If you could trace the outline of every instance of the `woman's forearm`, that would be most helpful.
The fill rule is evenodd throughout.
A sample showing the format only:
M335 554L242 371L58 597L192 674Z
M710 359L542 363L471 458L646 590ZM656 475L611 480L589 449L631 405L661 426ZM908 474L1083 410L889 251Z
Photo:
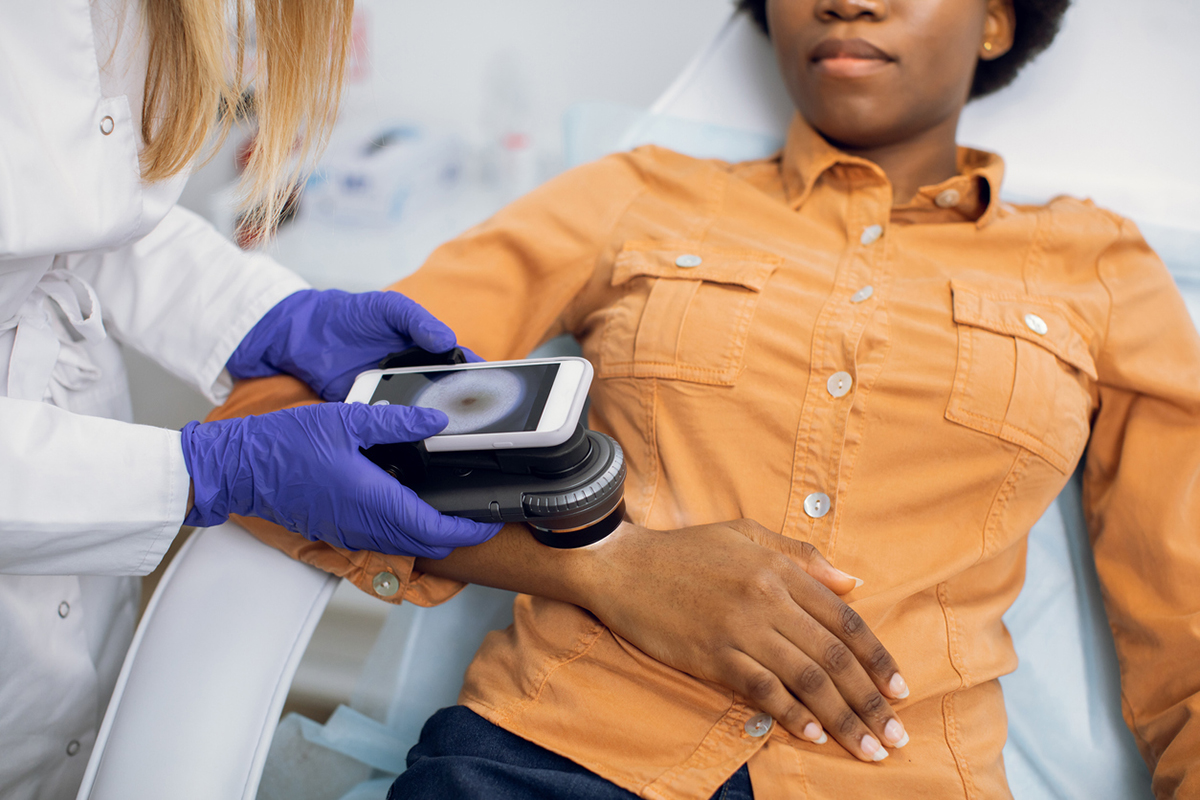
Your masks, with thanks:
M444 559L417 558L415 568L424 573L454 580L540 596L588 607L590 592L602 582L601 573L605 563L603 557L604 550L631 526L624 522L612 535L596 544L585 548L561 550L543 545L535 540L527 527L521 524L506 525L496 536L481 545L459 548Z

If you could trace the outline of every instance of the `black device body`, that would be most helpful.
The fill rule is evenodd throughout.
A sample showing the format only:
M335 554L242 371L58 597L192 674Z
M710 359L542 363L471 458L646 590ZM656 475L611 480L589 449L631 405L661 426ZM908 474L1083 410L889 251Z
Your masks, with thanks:
M440 512L484 522L524 522L530 524L537 539L547 545L566 549L591 544L609 534L620 522L626 466L620 444L603 434L585 429L581 422L567 441L554 447L429 453L422 442L376 445L363 451L366 456ZM380 369L467 363L459 347L445 354L432 354L417 347L383 359Z

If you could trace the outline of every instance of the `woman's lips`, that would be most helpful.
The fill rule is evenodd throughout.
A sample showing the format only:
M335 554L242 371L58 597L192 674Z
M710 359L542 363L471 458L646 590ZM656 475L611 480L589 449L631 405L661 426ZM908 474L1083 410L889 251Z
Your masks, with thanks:
M810 56L810 60L818 70L833 77L849 78L866 76L882 70L896 60L876 46L865 40L856 38L847 40L835 39L827 39L818 44Z

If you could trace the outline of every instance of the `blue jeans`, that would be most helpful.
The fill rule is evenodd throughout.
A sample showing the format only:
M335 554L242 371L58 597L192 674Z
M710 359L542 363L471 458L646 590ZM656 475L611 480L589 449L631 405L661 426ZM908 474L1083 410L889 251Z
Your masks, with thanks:
M425 723L419 742L407 754L407 769L392 785L387 800L475 800L524 800L561 798L565 800L637 800L635 795L567 759L523 739L489 722L465 707L455 706L438 711ZM752 785L745 765L713 795L712 800L753 800Z

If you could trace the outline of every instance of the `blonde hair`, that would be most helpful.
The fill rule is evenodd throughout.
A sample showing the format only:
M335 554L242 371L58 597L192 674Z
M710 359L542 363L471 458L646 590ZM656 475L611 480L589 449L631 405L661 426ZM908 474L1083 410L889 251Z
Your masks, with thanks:
M323 146L336 115L350 42L353 0L141 0L149 36L149 57L142 116L143 151L141 168L143 181L152 182L173 176L188 167L211 142L214 151L227 136L252 83L259 127L242 182L246 222L257 235L270 231L310 161ZM254 69L248 70L247 41L253 28L257 42ZM253 1L253 23L246 7Z

